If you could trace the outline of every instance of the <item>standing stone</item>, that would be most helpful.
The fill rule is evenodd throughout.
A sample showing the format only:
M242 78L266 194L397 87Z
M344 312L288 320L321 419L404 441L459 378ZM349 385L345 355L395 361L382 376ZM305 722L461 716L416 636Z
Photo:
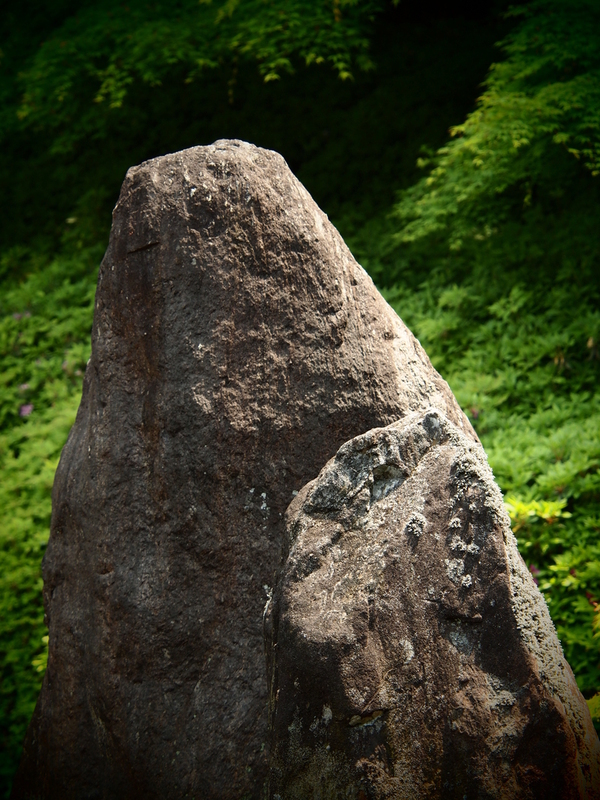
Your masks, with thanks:
M435 405L474 441L476 437L448 388L431 365L422 348L383 299L322 212L277 154L237 141L222 141L149 161L128 171L115 211L109 247L100 268L89 366L77 419L63 452L54 485L51 535L43 566L44 598L50 635L48 667L13 791L13 798L241 799L261 797L267 776L268 698L262 627L263 608L285 557L283 515L293 493L309 481L344 442L365 431Z
M303 488L287 512L287 558L278 587L264 614L269 653L272 743L270 798L292 800L317 797L353 800L597 800L600 796L600 747L584 700L565 660L544 601L517 550L503 502L480 445L433 409L366 433L344 444L316 479Z

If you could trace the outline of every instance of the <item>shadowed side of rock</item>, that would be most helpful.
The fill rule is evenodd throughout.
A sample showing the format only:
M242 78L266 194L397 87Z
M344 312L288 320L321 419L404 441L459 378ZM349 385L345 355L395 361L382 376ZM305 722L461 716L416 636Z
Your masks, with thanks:
M600 798L600 747L584 700L565 660L545 603L517 550L508 519L481 446L463 434L438 411L433 410L366 433L344 444L316 479L302 489L287 511L288 556L279 585L264 614L270 677L272 753L269 798L300 800L308 797L413 800L480 798L491 800L577 800Z
M279 155L241 142L225 141L152 160L128 171L114 214L110 242L99 273L90 361L77 420L63 452L54 487L51 536L44 562L44 599L49 627L49 661L41 695L27 737L12 797L68 798L259 798L267 775L268 721L262 619L264 604L285 556L283 515L292 497L349 438L435 404L471 437L476 438L447 386L432 367L421 347L379 294L339 236Z

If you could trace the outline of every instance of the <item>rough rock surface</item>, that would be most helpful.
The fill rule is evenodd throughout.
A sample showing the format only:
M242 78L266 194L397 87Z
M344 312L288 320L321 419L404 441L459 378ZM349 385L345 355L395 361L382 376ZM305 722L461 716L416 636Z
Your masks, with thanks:
M382 298L324 215L278 155L238 141L223 141L149 161L128 171L114 215L110 243L99 273L90 362L78 417L63 452L54 487L51 535L43 566L45 603L50 635L48 668L13 791L13 798L198 798L259 798L267 775L268 699L262 627L265 587L272 587L283 559L284 513L292 497L349 438L435 404L475 441L476 437L447 386L432 367L422 348Z
M563 655L543 599L520 556L482 447L466 436L439 411L433 410L366 433L344 444L318 477L302 489L287 511L288 557L275 594L265 610L271 685L272 762L269 797L290 800L313 798L423 800L427 798L499 800L565 800L600 797L598 741L585 704Z

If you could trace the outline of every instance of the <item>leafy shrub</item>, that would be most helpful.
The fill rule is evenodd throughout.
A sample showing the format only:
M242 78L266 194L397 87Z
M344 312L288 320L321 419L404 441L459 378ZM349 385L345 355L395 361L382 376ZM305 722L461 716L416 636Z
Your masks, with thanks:
M41 559L48 539L51 509L51 489L60 454L75 418L82 386L82 376L89 356L91 323L98 253L97 248L68 259L57 259L36 270L20 285L5 287L0 296L0 467L2 478L0 485L0 662L2 669L0 688L0 780L5 785L14 772L23 738L39 692L47 657L47 640L42 603Z

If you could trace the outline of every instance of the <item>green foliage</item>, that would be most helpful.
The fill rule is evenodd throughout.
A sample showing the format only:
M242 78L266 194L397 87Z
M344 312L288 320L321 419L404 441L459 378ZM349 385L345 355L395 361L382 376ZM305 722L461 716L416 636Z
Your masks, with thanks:
M51 256L57 250L68 218L82 219L81 202L87 219L97 227L95 242L107 234L111 211L127 168L148 158L222 138L241 138L281 152L315 198L350 234L368 216L390 208L397 188L408 186L419 173L414 164L420 144L440 145L451 122L462 117L472 105L474 89L489 65L498 31L494 25L452 19L425 25L389 23L389 18L376 17L371 53L377 68L366 72L353 66L353 80L342 81L328 64L304 66L301 57L294 60L295 74L282 71L280 80L264 83L255 63L227 60L191 83L186 83L186 66L175 64L163 76L161 85L152 86L137 79L129 86L122 108L110 108L108 102L93 103L98 84L79 83L73 89L75 129L87 113L96 115L97 129L82 138L77 134L69 151L56 153L58 137L70 137L67 121L53 127L54 113L35 122L16 119L25 88L24 79L42 47L79 8L73 0L56 0L46 8L54 15L61 6L68 6L42 30L41 21L30 31L28 8L14 3L9 27L0 32L0 48L6 53L0 64L0 137L3 145L0 155L0 240L3 249L24 243Z
M54 151L69 150L84 137L100 138L107 135L111 112L122 107L137 83L156 87L169 80L206 81L208 72L228 63L230 70L230 94L234 88L237 70L247 62L255 62L265 82L278 80L284 72L293 72L295 61L329 64L342 79L352 78L353 64L364 70L373 66L367 53L370 21L383 4L374 0L229 0L217 4L207 0L185 0L149 4L144 0L131 0L126 6L116 0L105 0L79 9L45 40L22 74L23 94L17 114L23 123L54 131Z
M96 248L71 258L56 259L33 272L22 284L0 290L0 466L2 477L0 484L0 663L2 667L0 694L0 779L4 785L13 773L27 725L35 705L47 657L47 638L43 620L41 560L48 537L50 521L50 493L58 460L78 407L83 376L90 349L90 334L98 252Z
M571 513L563 511L567 500L525 502L509 496L506 503L521 552L547 600L570 664L578 677L581 688L590 691L598 687L598 666L593 660L600 660L598 636L594 629L594 616L596 612L596 601L594 595L600 585L600 544L598 540L600 517L577 519L565 525L560 522L573 517Z
M591 716L594 723L596 724L600 722L600 693L597 693L591 698L587 701Z
M600 6L593 0L536 0L512 13L524 16L523 22L503 41L506 60L493 65L477 108L464 123L452 129L453 140L439 150L433 159L422 159L421 166L433 166L427 177L406 194L396 210L404 224L398 238L405 243L438 234L446 238L452 249L459 250L467 239L491 236L520 209L526 209L534 203L539 192L560 201L569 167L561 157L561 151L567 152L594 175L600 171Z

